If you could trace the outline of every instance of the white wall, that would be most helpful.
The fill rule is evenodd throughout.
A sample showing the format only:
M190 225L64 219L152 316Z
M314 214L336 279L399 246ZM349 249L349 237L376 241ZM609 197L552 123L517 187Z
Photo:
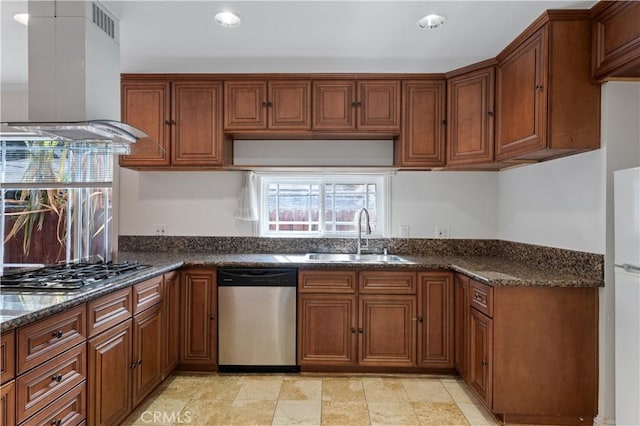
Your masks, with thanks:
M121 168L119 184L120 188L119 227L121 235L154 235L154 224L167 224L167 235L204 236L252 236L252 224L235 220L233 216L241 183L241 172L138 172ZM497 212L498 200L497 173L459 173L401 172L392 178L392 236L400 236L400 225L409 225L412 238L434 238L436 226L449 226L452 238L496 238L498 229Z
M18 85L3 85L0 89L0 121L28 121L28 89L26 86Z
M564 158L503 171L499 174L499 239L596 253L605 253L605 220L604 197L603 150L597 150Z

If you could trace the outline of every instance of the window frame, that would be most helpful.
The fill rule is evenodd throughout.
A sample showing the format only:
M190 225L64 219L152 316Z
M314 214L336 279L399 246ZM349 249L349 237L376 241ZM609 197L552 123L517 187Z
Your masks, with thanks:
M255 232L261 237L276 238L356 238L357 232L326 232L325 209L326 196L325 189L325 184L331 183L338 184L376 184L376 230L368 238L387 238L390 233L391 191L391 173L367 173L351 174L333 173L329 174L319 173L256 173L258 180L258 219ZM320 197L319 231L287 231L269 231L268 185L275 182L282 183L301 183L318 184L320 189Z

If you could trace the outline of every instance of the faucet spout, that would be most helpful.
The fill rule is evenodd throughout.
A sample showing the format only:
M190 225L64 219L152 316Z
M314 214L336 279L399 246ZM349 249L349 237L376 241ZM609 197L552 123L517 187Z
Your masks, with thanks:
M357 255L360 255L363 246L362 243L362 215L365 214L365 233L370 236L371 232L370 221L369 211L365 208L361 208L358 212L356 216L357 224ZM368 241L366 241L363 247L368 247Z

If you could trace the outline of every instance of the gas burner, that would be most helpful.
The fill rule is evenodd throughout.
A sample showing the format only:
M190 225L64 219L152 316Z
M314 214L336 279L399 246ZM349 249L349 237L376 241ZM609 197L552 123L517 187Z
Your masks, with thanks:
M149 267L136 261L117 263L110 262L86 263L73 263L53 265L30 271L11 274L0 277L0 288L7 289L13 288L18 289L57 290L76 290L92 284L102 283Z

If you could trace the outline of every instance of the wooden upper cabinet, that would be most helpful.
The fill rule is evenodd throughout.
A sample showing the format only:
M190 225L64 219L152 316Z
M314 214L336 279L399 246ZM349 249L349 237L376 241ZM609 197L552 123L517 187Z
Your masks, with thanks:
M231 81L225 83L225 130L309 130L311 125L311 104L310 99L311 85L310 81L288 80L281 81Z
M328 80L326 81L313 81L313 88L314 105L313 112L313 130L343 130L344 131L355 130L356 126L355 116L356 96L356 82L347 80Z
M400 81L370 80L358 81L357 122L358 130L385 131L399 131L400 127Z
M593 77L598 80L606 80L610 78L640 78L640 2L634 1L601 1L592 8L593 72Z
M131 145L131 151L129 155L120 156L118 163L122 166L168 166L170 162L170 134L171 130L170 111L170 81L123 81L121 85L121 109L122 121L131 125L145 132L150 137L142 139Z
M396 143L396 157L395 162L397 166L420 167L433 167L444 166L445 162L445 80L428 81L409 80L403 81L402 88L403 93L402 116L402 130L400 138Z
M452 77L447 82L447 165L457 165L489 163L494 160L494 93L495 67L488 67Z
M311 81L274 81L269 83L268 88L268 118L269 128L275 130L309 130L311 127Z
M592 82L590 69L591 57L590 33L591 29L588 11L562 10L546 12L499 54L496 75L496 160L542 160L600 148L600 87Z
M497 74L497 94L498 98L497 123L497 159L506 159L530 152L542 149L546 146L546 131L545 133L547 92L545 88L547 83L545 70L547 63L546 41L547 35L547 30L542 28L528 41L499 63Z
M188 82L174 82L172 104L173 117L172 133L173 147L171 154L171 165L219 165L223 163L222 148L223 143L222 124L222 101L223 95L222 83Z
M224 109L225 113L224 126L225 130L238 129L266 129L267 125L267 81L231 81L224 84Z
M222 101L222 82L194 81L150 80L136 79L122 81L122 120L146 132L151 138L142 139L131 145L131 155L120 156L120 165L126 167L183 166L215 166L223 164Z
M340 131L369 131L376 132L381 131L394 133L400 130L400 80L318 80L313 83L314 102L313 125L313 130Z

